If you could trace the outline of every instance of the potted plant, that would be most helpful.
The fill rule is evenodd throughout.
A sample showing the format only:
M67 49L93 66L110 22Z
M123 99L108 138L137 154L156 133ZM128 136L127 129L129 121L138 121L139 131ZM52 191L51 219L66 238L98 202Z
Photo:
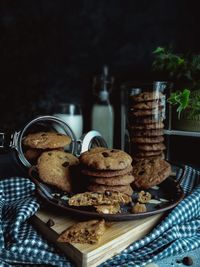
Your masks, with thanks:
M152 66L154 71L161 74L167 79L173 82L174 86L172 91L169 96L168 101L173 107L172 118L172 128L175 129L189 131L200 131L200 54L193 54L179 55L174 53L172 49L168 49L163 47L157 47L153 52L155 57Z

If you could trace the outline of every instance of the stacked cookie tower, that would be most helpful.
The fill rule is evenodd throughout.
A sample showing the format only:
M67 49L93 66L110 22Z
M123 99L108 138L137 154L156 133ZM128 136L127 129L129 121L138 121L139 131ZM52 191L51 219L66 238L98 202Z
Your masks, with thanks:
M163 151L165 150L164 139L164 125L163 121L165 117L165 96L161 92L155 91L143 91L138 94L130 96L129 121L129 125L131 144L131 153L134 160L139 160L145 158L151 159L152 158L163 158Z
M134 180L132 173L132 165L131 167L132 160L131 156L123 151L114 149L110 149L99 147L93 148L88 151L81 154L79 160L82 166L81 171L83 175L84 173L84 178L87 182L87 190L93 192L97 192L114 191L124 193L132 196L133 191L130 185Z

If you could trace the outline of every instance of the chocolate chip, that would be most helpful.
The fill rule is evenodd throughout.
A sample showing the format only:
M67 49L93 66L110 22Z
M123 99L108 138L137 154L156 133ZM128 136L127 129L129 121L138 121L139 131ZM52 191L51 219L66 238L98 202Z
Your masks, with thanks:
M65 161L67 162L65 162L61 165L64 167L68 167L69 166L69 162Z
M183 258L182 263L187 266L189 266L193 265L193 261L191 257L186 256L186 257Z
M46 223L47 226L50 227L54 226L55 224L53 220L51 219L49 219Z
M111 196L112 194L112 192L107 190L105 192L106 197L107 196Z
M112 153L117 153L119 151L115 150L111 150Z
M51 156L53 154L49 152L48 155Z
M105 157L109 157L109 154L107 152L103 152L102 155Z
M144 171L143 170L139 172L138 175L142 175L146 172Z
M46 136L45 132L44 134L40 135L42 136Z

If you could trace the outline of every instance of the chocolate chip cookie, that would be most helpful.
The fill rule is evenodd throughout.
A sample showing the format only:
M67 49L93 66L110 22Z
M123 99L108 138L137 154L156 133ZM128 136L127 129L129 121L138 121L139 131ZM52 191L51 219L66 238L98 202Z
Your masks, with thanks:
M103 185L115 186L120 185L127 185L131 184L134 180L134 178L132 174L128 174L130 175L119 176L104 178L106 177L90 178L91 183L93 183Z
M158 159L152 160L147 160L149 159L142 160L138 162L133 165L133 174L135 178L135 180L133 183L136 187L146 189L161 183L163 181L170 175L171 171L171 167L169 163L162 159L156 158Z
M151 115L155 115L161 112L162 112L163 108L164 107L158 107L154 109L147 109L145 110L139 109L135 110L137 109L131 111L132 115L136 117L145 116Z
M144 131L140 130L137 130L131 131L134 136L139 137L146 137L155 136L153 137L157 136L155 137L159 136L163 136L164 134L163 130L161 129L158 129L154 130L142 130Z
M81 172L86 175L88 176L97 177L103 177L107 178L111 177L120 176L128 174L132 172L132 167L131 165L126 168L122 170L100 170L86 169L82 169Z
M68 204L71 206L88 206L107 205L112 205L117 203L128 204L131 200L131 199L128 195L123 193L110 191L107 190L103 192L86 192L73 195L71 198L69 198Z
M97 213L104 214L116 214L121 212L121 209L119 203L117 203L113 205L101 205L95 206L96 210Z
M161 154L162 154L163 151L161 150L153 151L149 150L151 151L146 151L142 150L144 151L138 150L140 151L135 152L134 156L139 157L144 157L159 156Z
M38 158L44 151L41 149L37 149L29 148L29 150L28 148L24 154L27 160L31 162L36 163Z
M94 192L107 192L105 191L118 192L123 193L131 196L133 193L133 191L130 185L120 185L112 186L96 184L91 184L88 186L88 190Z
M41 180L48 184L53 185L67 192L71 192L72 188L71 173L71 167L76 165L80 162L79 161L74 155L62 151L52 150L53 151L43 152L41 155L38 159L37 168L38 166L39 176Z
M131 125L138 124L149 124L158 122L162 122L164 118L163 118L162 114L154 114L156 115L142 116L137 116L139 117L135 116L137 117L133 116L132 117L131 115L129 120Z
M134 143L139 144L144 144L142 143L149 144L153 144L160 143L164 141L164 137L162 136L154 136L152 137L134 137L130 140Z
M158 143L156 144L145 144L137 145L137 149L143 151L162 151L166 149L166 146L162 143Z
M43 149L55 149L63 147L71 143L71 139L70 137L63 134L58 133L54 132L38 132L36 133L29 134L24 138L23 143L24 145L30 147L30 148Z
M162 122L154 122L156 123L142 124L135 124L131 126L131 129L136 130L144 130L159 129L163 129L164 127L164 123Z
M135 156L134 154L133 159L133 161L136 162L146 159L150 160L154 160L158 158L163 159L165 159L165 157L164 153L160 153L160 154L148 156L144 155L146 156Z
M141 94L131 96L132 100L135 102L140 102L151 101L161 99L165 97L161 92L155 91L147 91L140 93Z
M159 99L155 101L153 101L137 102L132 104L131 108L136 109L149 110L157 108L158 106L162 106L163 104Z
M130 155L129 155L125 152L121 150L104 148L102 147L96 147L98 148L93 148L81 154L79 158L81 164L82 164L92 169L97 170L122 170L126 168L131 165L132 159Z
M87 243L90 244L94 244L98 242L100 238L104 233L106 228L105 225L105 220L103 219L101 220L93 220L76 223L69 227L61 233L56 242L80 243L83 244Z

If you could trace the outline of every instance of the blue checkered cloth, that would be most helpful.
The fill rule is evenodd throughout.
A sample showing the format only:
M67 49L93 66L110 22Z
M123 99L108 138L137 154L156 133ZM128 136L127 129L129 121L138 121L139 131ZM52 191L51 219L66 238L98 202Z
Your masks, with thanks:
M51 266L63 267L74 266L71 262L54 248L53 244L49 244L27 221L38 209L39 205L35 197L35 185L27 179L23 178L11 178L0 181L0 267L17 266L35 266L38 264ZM188 166L186 168L185 178L181 184L187 197L176 207L172 210L164 220L147 236L131 245L121 253L102 264L101 267L121 266L136 267L143 266L147 263L158 260L173 255L178 255L181 253L192 250L200 246L200 173Z
M46 264L47 266L51 266L67 267L72 265L69 260L56 251L54 247L45 240L41 236L27 221L32 215L34 215L39 208L39 204L35 197L35 185L28 179L16 177L15 178L11 178L0 181L0 267L17 266L28 266L34 264Z

